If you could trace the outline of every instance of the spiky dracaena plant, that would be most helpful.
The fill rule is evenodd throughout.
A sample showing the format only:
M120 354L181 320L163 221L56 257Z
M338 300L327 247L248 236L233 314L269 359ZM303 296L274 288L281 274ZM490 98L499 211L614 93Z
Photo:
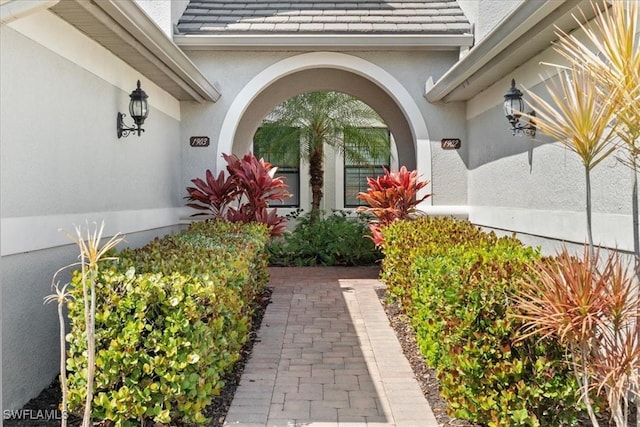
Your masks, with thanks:
M616 130L611 125L618 103L617 98L605 93L591 74L585 73L576 67L559 70L557 79L545 84L547 91L554 102L547 102L542 97L530 92L536 111L535 122L541 132L555 139L577 154L584 167L585 174L586 198L587 235L590 248L593 252L591 185L591 170L601 162L616 149L611 142Z
M384 168L384 175L376 178L367 178L368 186L367 193L361 192L356 196L370 206L364 207L359 207L357 211L371 214L376 217L375 221L369 222L373 240L377 247L382 246L383 240L381 228L396 220L407 219L417 211L416 206L430 196L430 193L418 198L418 192L428 185L428 181L419 181L417 170L410 171L403 165L398 171L390 171Z
M81 226L75 226L75 234L65 233L78 247L80 252L79 257L79 262L70 265L58 271L59 272L66 268L80 266L82 279L84 314L87 348L86 398L83 416L82 427L91 427L91 406L93 398L93 385L95 373L95 326L96 300L95 289L99 271L99 262L113 258L105 255L125 238L118 232L100 247L104 230L104 221L99 227L96 223L92 231L86 223L86 234ZM61 309L60 305L65 296L65 287L61 290L57 290L53 297L58 301L60 314ZM64 377L63 392L66 393L66 377ZM65 371L61 361L61 372ZM67 411L64 406L67 402L63 402L63 410ZM61 352L61 357L65 359L65 354Z
M565 59L583 72L592 75L594 79L603 89L603 93L616 94L617 105L614 114L618 127L618 135L627 154L619 159L633 170L632 192L634 249L637 262L640 263L640 231L638 197L638 174L640 150L640 78L640 39L638 35L640 31L640 1L618 0L609 4L603 3L600 7L592 1L592 7L595 12L595 18L591 25L585 25L578 21L592 48L584 43L574 34L570 35L559 31L560 40L554 47Z
M239 193L239 190L236 181L232 178L225 178L224 170L220 172L216 178L210 170L206 170L205 175L205 179L197 178L191 180L195 187L186 187L189 194L187 197L191 202L186 205L199 210L206 210L207 212L197 213L191 216L210 215L217 219L225 218L228 207L235 201Z
M635 294L634 276L624 269L618 252L610 252L602 266L598 266L598 256L586 246L582 257L571 256L565 247L554 260L542 260L532 270L530 279L522 281L515 299L518 306L518 317L524 321L522 339L535 335L556 338L568 348L576 377L580 385L582 398L586 405L593 426L599 426L589 393L595 390L605 392L613 419L618 427L627 427L628 394L637 390L638 357L640 353L638 338L640 303Z
M590 2L596 18L589 24L582 24L580 20L576 19L586 37L588 44L581 41L574 33L570 35L559 31L560 41L553 47L570 64L584 74L589 75L600 88L600 92L608 95L615 106L612 118L617 128L617 135L622 142L621 146L625 149L626 155L618 159L631 168L633 175L631 188L632 202L632 221L634 248L636 264L636 278L640 282L640 209L638 195L638 172L640 149L638 144L640 137L640 40L638 36L640 29L640 4L636 1L619 0L612 2ZM618 352L618 357L611 357L608 363L617 363L623 373L630 362L628 359L630 346L626 346L626 352ZM640 405L636 405L638 409L637 425L640 427ZM561 68L560 64L548 64ZM633 326L640 333L638 325ZM634 389L637 394L638 384Z
M291 196L287 191L288 186L284 182L282 178L275 177L276 169L262 159L258 159L250 152L241 159L233 155L222 154L227 163L227 170L236 182L241 199L241 204L239 208L230 208L230 217L238 221L247 222L254 221L263 222L270 226L272 235L280 234L284 218L278 218L273 208L269 214L267 210L269 201L281 201Z

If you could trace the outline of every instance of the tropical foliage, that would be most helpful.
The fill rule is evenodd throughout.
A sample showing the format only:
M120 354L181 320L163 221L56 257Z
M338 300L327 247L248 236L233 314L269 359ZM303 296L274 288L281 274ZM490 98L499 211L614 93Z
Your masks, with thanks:
M559 141L577 154L583 164L585 173L586 194L587 235L590 246L593 246L592 220L591 175L591 170L601 162L615 150L615 146L611 142L616 132L610 125L617 107L617 102L606 93L596 83L592 75L582 72L576 67L560 70L556 80L546 84L547 89L554 103L550 103L534 93L530 94L536 106L536 124L541 132Z
M371 158L390 157L389 139L375 127L381 124L382 120L374 110L356 98L344 93L328 91L303 93L289 99L276 107L263 124L260 133L261 144L281 152L287 149L294 151L300 146L301 159L309 163L309 183L312 191L311 212L311 220L315 221L319 217L321 202L323 197L324 175L325 145L333 147L350 162L369 166L382 166L368 164Z
M636 1L621 0L612 2L591 3L596 16L591 24L582 24L577 20L588 41L584 43L574 34L559 33L560 39L553 47L569 64L550 64L558 70L560 83L546 85L554 105L531 93L540 111L536 121L542 132L562 142L578 154L585 168L587 228L589 247L580 258L571 256L565 248L550 263L541 263L522 287L518 298L528 334L553 337L566 346L570 355L568 361L574 365L592 424L597 427L598 422L589 393L594 388L605 393L616 426L627 426L628 398L633 396L638 403L638 372L640 368L639 321L640 256L637 171L639 150L637 145L640 132L640 42L638 38L640 7ZM621 146L625 151L622 161L633 168L633 224L636 273L623 270L619 254L612 252L604 256L606 262L600 263L594 246L591 223L591 203L590 170Z
M66 351L65 322L62 313L62 307L66 304L78 307L76 320L84 333L77 339L84 348L84 356L87 362L85 368L77 376L81 389L72 389L72 394L77 391L84 402L82 420L82 427L88 427L92 425L92 404L94 396L94 380L96 368L96 316L97 296L96 289L99 284L99 277L100 263L112 259L106 254L124 239L118 232L101 246L102 237L104 230L104 222L99 226L95 225L92 231L87 223L84 229L80 226L76 226L75 234L67 233L68 237L79 247L79 262L62 268L54 274L52 286L55 290L55 294L45 297L45 302L58 302L58 311L60 331L61 359L61 370L60 379L62 395L62 427L67 425L67 409L69 393L68 381L66 373L67 361ZM68 285L64 285L60 290L57 275L64 270L79 266L80 270L76 272L74 286L67 292ZM74 298L82 303L73 302Z
M620 427L626 427L630 397L638 397L640 358L640 301L636 295L639 284L625 267L618 252L610 252L603 264L598 265L598 255L586 249L581 257L571 256L565 247L555 259L538 261L528 280L523 280L519 286L517 299L520 313L515 315L524 321L524 337L540 336L557 340L568 348L576 377L581 387L581 395L587 407L592 424L599 426L590 391L605 392L613 420Z
M285 219L277 215L276 209L268 209L268 201L281 200L291 196L287 193L287 186L281 178L274 177L276 170L267 162L258 159L250 152L240 159L234 155L223 154L226 161L229 175L225 180L224 171L220 172L217 177L208 169L205 174L205 179L196 178L192 180L194 187L187 187L188 196L186 198L191 202L186 205L205 212L192 215L209 215L215 218L224 218L234 222L240 222L244 223L255 222L266 224L274 236L282 233L285 228Z
M418 191L428 185L428 181L419 181L417 171L409 171L403 166L397 171L390 171L384 168L384 175L376 178L367 178L368 186L367 193L358 193L358 198L367 203L368 207L359 207L357 212L365 212L377 218L369 223L374 243L379 247L383 241L381 228L397 220L408 219L417 212L416 206L431 195L429 193L418 198Z
M442 217L421 217L411 221L398 220L383 228L383 245L382 278L387 287L388 295L399 302L415 328L418 345L430 366L437 370L443 396L448 401L450 415L489 426L534 426L555 427L575 425L581 412L579 388L569 365L564 362L564 348L554 340L537 337L520 337L521 320L514 316L518 308L512 296L519 286L519 281L529 273L531 265L541 257L537 250L524 246L514 237L500 237L480 230L469 222Z
M118 262L103 263L101 268L92 272L95 293L84 293L85 274L78 270L72 276L68 302L70 327L67 364L69 409L73 413L77 413L89 395L93 397L89 418L120 426L153 425L174 425L182 423L206 424L205 408L224 385L223 377L239 358L241 348L248 338L253 310L266 281L266 259L263 252L269 233L263 224L233 224L227 221L201 221L182 233L155 240L140 249L123 251L117 254ZM87 302L95 306L95 359L91 355L86 339L88 331L84 313ZM86 373L95 369L95 379L87 378Z
M319 219L312 223L310 213L302 214L296 213L289 217L296 220L296 226L292 232L284 233L281 237L272 239L268 246L269 260L270 265L285 266L345 266L370 265L381 259L381 253L375 248L371 239L363 238L370 235L367 226L367 218L361 215L354 217L343 211L335 211L330 214L326 214L321 211Z
M558 84L547 84L547 89L556 106L550 104L534 93L530 93L538 108L536 123L543 133L555 138L577 153L585 167L587 227L589 243L593 246L591 219L591 194L590 171L618 147L613 143L613 136L618 136L628 156L622 160L634 170L632 193L634 209L633 216L635 255L640 258L637 171L638 165L640 126L640 42L638 38L640 9L638 2L631 0L620 0L611 2L591 3L596 16L592 25L584 24L576 19L591 46L581 41L575 34L558 33L560 40L553 47L569 64L549 64L558 70Z

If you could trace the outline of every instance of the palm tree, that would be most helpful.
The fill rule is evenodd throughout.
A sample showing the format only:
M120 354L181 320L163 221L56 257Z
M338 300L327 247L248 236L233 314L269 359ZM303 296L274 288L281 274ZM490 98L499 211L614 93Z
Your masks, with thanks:
M366 166L382 166L371 165L369 159L390 158L390 147L386 133L380 132L381 118L373 109L356 98L341 92L326 91L302 93L289 99L276 107L268 117L260 130L260 142L262 147L268 147L273 151L282 152L286 150L295 154L299 147L301 159L309 163L310 185L312 193L311 214L311 221L315 221L319 217L320 205L323 195L324 175L325 145L333 147L350 163Z

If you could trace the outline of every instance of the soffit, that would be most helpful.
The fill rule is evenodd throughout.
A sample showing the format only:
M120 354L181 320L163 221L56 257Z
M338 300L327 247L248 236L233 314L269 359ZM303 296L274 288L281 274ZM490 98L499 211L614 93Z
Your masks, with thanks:
M133 0L106 0L98 2L86 0L63 0L49 10L57 15L100 44L179 100L205 102L219 99L220 93L186 56L136 4Z
M425 96L430 102L442 101L447 102L468 100L509 74L533 57L550 47L551 43L558 39L556 32L558 28L568 33L576 29L578 25L572 15L581 16L580 7L585 13L588 20L594 16L588 2L583 0L546 1L545 3L526 1L500 23L489 35L470 50L467 55L458 62L433 85L427 89Z

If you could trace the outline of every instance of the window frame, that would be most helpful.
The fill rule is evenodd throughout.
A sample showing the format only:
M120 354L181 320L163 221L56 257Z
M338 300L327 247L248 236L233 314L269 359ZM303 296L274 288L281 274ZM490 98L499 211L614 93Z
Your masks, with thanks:
M366 192L368 186L366 180L369 177L375 178L384 175L384 171L383 168L390 169L391 159L391 154L390 154L385 164L369 165L348 165L346 158L343 158L343 181L342 185L343 201L343 207L347 209L354 209L363 206L369 206L364 201L357 199L357 193ZM371 173L363 177L361 172L360 175L361 181L356 193L356 198L357 202L356 204L349 202L347 196L349 192L347 187L348 177L348 171L358 169L362 170L365 169L373 171L374 170L379 169L379 173L375 174ZM391 150L391 131L387 128L378 128L385 131L386 131L388 144ZM347 142L345 139L344 143L346 146ZM376 128L374 125L372 128Z
M287 165L281 165L271 162L270 159L269 152L265 153L257 152L256 139L260 131L260 127L256 131L253 138L253 147L254 155L259 158L264 158L265 161L270 163L272 166L277 168L274 177L281 177L288 186L288 192L294 196L292 197L283 199L282 201L274 200L268 202L268 206L272 208L299 208L301 204L301 187L300 183L301 179L301 163L300 146L298 149L297 166ZM289 179L292 175L296 175L296 178L291 183ZM291 128L293 132L300 132L295 128Z

